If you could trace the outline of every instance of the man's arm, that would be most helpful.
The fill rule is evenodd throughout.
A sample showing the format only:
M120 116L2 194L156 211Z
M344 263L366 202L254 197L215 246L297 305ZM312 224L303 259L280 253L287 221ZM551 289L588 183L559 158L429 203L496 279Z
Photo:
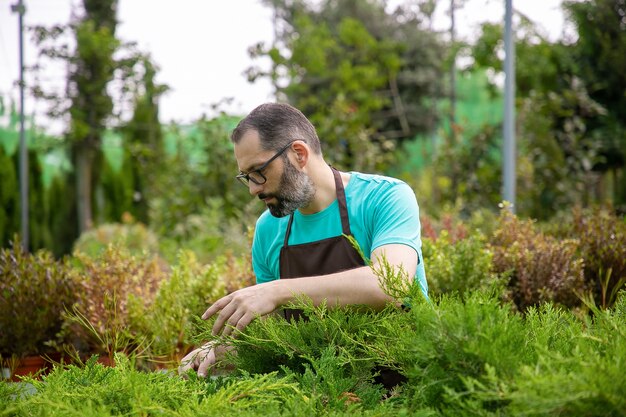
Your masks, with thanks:
M278 280L241 289L226 296L217 301L201 317L207 319L218 313L212 334L218 335L221 331L225 335L230 334L234 329L243 330L254 318L268 314L294 300L297 295L304 295L310 298L316 306L326 301L331 308L357 304L366 305L376 309L382 309L391 299L382 291L372 267L367 266L328 275ZM404 269L410 280L415 276L418 260L416 251L407 245L399 244L388 244L375 249L371 255L372 262L374 269L384 258L390 266Z

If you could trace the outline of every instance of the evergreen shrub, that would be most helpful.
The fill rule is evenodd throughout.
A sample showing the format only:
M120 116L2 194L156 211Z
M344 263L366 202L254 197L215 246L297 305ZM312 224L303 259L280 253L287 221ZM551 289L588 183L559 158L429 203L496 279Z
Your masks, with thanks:
M237 346L238 354L230 359L242 365L235 373L214 378L198 379L193 372L185 379L161 372L139 372L134 365L134 359L117 353L114 368L104 367L93 358L84 365L58 366L41 381L26 379L32 386L27 394L22 388L26 386L0 382L0 415L15 416L133 415L210 416L236 415L249 416L302 416L321 415L344 416L552 416L556 415L591 416L626 416L626 382L621 365L626 359L626 293L622 292L611 309L594 309L593 316L580 317L550 302L528 308L524 316L507 304L502 304L500 294L473 292L465 297L445 296L431 302L419 297L419 289L403 296L411 298L411 310L404 311L391 305L379 313L358 309L329 310L326 306L313 307L305 298L293 304L311 315L311 320L288 323L273 317L255 321L236 337L222 340ZM374 380L375 364L384 365L406 375L407 381L387 392ZM272 362L276 357L286 360L277 364ZM211 323L205 323L205 331L210 332Z

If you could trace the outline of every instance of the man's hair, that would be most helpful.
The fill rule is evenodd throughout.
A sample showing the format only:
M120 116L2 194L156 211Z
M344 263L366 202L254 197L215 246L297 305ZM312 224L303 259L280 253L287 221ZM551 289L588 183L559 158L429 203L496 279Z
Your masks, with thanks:
M244 134L250 130L256 130L259 136L262 149L277 151L293 140L301 140L307 143L314 153L321 154L321 149L320 142L314 127L302 112L291 105L279 103L266 103L257 107L243 119L239 123L232 133L231 137L232 143L238 143Z

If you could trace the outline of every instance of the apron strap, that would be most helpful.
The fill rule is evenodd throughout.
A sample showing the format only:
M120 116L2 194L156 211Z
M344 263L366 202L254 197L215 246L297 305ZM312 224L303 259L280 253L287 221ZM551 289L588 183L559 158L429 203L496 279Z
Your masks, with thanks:
M339 171L331 166L334 176L336 188L337 197L340 213L342 226L342 230L343 234L347 235L351 235L350 225L349 220L346 199L345 196L345 192L342 179Z
M330 165L331 170L332 170L335 182L337 199L339 208L342 227L342 233L349 236L351 235L351 231L350 226L344 187L340 172ZM284 247L288 247L288 242L294 217L293 212L290 216L285 235L284 243Z

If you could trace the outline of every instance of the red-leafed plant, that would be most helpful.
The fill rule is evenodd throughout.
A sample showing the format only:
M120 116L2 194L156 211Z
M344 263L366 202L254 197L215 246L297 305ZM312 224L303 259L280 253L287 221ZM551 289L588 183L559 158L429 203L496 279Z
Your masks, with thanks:
M7 358L12 356L23 357L30 355L40 355L50 353L51 349L46 342L55 340L63 322L62 314L66 308L70 308L75 300L75 284L69 276L65 262L55 260L49 252L42 250L30 255L22 250L20 241L15 239L9 248L0 248L0 356Z
M574 239L558 239L538 231L532 220L521 220L504 208L501 214L498 227L490 242L493 253L493 262L494 272L501 274L510 274L509 289L509 296L519 309L523 311L529 307L548 300L568 307L580 306L581 302L578 294L585 292L587 288L583 275L584 261L578 254L578 241Z

